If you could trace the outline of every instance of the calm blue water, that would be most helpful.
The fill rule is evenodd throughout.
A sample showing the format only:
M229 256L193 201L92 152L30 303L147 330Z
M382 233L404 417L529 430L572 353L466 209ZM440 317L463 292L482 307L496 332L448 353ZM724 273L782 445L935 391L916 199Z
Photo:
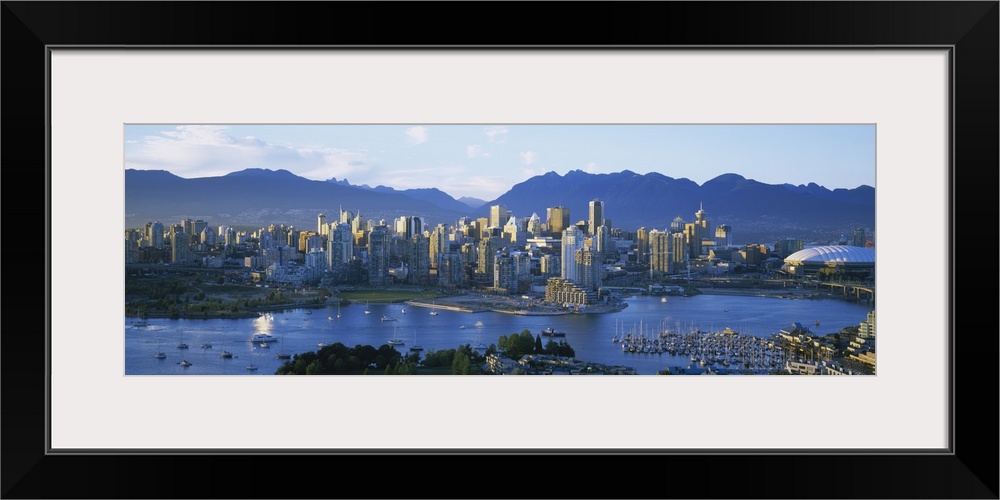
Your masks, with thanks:
M529 330L535 335L548 326L567 333L565 339L575 350L578 359L611 365L624 365L636 368L639 374L653 374L667 366L688 366L690 358L679 356L623 353L619 345L611 341L617 331L657 330L662 325L685 332L693 326L702 330L721 330L727 326L743 333L765 337L795 322L800 322L820 334L835 332L846 326L855 326L866 318L871 306L836 300L798 300L745 296L697 295L692 297L669 297L665 303L658 297L639 296L627 299L630 306L620 313L606 314L527 317L488 312L466 313L438 310L438 315L432 316L429 309L407 306L405 315L400 312L403 305L371 305L372 314L364 314L365 305L342 305L338 320L336 306L311 311L296 309L252 319L149 319L150 327L132 328L133 318L125 318L125 372L130 375L272 375L284 361L274 358L277 352L298 353L317 350L317 343L342 343L350 348L361 343L378 347L394 336L405 340L405 345L395 347L406 355L414 342L429 350L451 349L461 344L495 344L499 336ZM279 340L266 350L249 341L254 333L269 333ZM237 356L229 360L218 357L224 349ZM383 314L398 318L395 322L381 322ZM188 343L189 349L183 350L175 347L178 342ZM167 359L155 359L154 354L163 351ZM192 365L184 368L176 363L188 360ZM259 368L255 371L246 370L250 362ZM211 343L213 348L201 349L201 343Z

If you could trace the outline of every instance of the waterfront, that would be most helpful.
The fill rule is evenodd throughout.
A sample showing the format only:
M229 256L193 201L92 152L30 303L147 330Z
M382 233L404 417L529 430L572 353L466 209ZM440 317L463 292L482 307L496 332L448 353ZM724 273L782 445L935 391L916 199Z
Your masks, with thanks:
M668 366L683 367L691 364L689 356L622 352L620 345L612 342L617 330L655 329L663 325L675 330L697 329L716 331L728 327L741 333L766 337L798 321L821 336L864 321L871 306L838 300L809 300L703 294L687 297L669 297L665 303L659 297L637 296L626 299L629 306L619 313L589 315L525 316L489 312L467 313L440 309L432 316L427 309L396 304L370 305L371 314L365 314L366 305L352 304L341 307L339 319L337 306L315 309L294 309L253 318L229 319L149 319L146 327L132 327L134 318L124 318L125 346L125 371L127 375L271 375L284 361L275 357L278 352L297 353L318 350L317 344L341 342L349 348L359 344L379 347L395 335L406 343L394 347L406 355L414 343L421 345L424 351L450 349L462 344L494 344L499 336L528 330L537 335L547 326L566 333L565 339L575 350L577 359L596 363L631 366L641 375L652 375ZM266 349L249 340L257 333L270 334L275 340ZM224 350L232 353L234 358L220 358ZM177 349L179 341L188 344L188 349ZM163 359L153 358L160 350L167 356ZM382 321L383 316L393 317L396 321ZM177 365L184 360L192 366ZM256 370L246 370L252 362ZM211 344L211 348L202 348L201 344Z

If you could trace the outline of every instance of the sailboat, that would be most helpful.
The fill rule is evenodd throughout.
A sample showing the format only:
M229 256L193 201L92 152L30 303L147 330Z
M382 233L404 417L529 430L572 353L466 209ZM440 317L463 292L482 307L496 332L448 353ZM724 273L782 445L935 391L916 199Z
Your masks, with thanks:
M164 359L166 358L166 354L161 350L161 343L158 343L158 351L155 355L154 353L154 358L159 359Z
M258 368L255 364L251 362L246 368L249 371L256 371Z
M339 319L340 317L341 319L341 308L340 310L341 305L339 301L338 302L338 312L336 317Z
M432 301L432 310L430 311L430 315L434 316L438 315L438 312L434 308L434 304Z
M370 309L370 302L366 302L366 310L363 312L366 314L371 314L372 312Z
M394 330L393 337L386 342L390 345L404 345L405 341L397 337L395 332L396 330L395 323L393 329Z
M416 331L414 328L414 342L413 340L414 345L413 345L408 349L411 351L417 352L419 351L423 351L423 347L419 345L416 344Z
M176 346L179 349L187 349L189 348L188 344L184 343L182 337L182 335L179 339L179 341Z
M291 354L285 352L283 345L284 345L284 339L282 335L281 344L281 350L280 352L276 354L276 359L289 359L291 358Z

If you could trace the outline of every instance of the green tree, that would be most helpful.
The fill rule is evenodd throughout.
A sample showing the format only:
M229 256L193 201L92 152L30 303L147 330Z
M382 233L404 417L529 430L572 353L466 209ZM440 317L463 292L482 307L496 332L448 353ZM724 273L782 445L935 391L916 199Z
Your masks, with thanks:
M467 375L471 373L471 364L468 355L461 351L457 351L452 364L452 374L463 375Z
M542 354L543 350L541 335L540 334L535 336L534 354Z

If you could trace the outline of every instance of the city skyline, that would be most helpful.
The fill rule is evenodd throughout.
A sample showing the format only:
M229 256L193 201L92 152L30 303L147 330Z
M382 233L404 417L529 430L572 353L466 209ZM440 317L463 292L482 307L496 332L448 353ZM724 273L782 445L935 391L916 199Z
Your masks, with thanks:
M576 169L590 173L608 173L629 170L641 174L656 172L678 179L685 178L700 184L720 175L733 172L767 184L805 184L813 182L829 189L875 186L875 125L423 125L125 125L124 168L143 170L165 170L184 178L213 177L248 168L283 169L312 180L345 179L353 185L385 185L397 189L438 188L457 199L467 196L490 202L520 182L551 171L563 175Z

